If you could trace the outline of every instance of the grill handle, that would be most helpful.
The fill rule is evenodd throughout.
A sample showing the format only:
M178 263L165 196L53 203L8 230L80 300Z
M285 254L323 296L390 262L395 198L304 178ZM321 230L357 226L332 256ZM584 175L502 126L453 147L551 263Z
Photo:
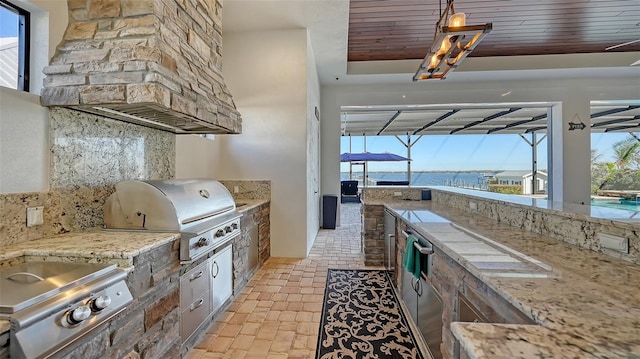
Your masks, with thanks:
M44 279L44 278L35 274L27 272L16 272L18 273L14 273L6 277L7 279L16 280L12 277L21 276L31 277L36 279L39 281L43 281Z

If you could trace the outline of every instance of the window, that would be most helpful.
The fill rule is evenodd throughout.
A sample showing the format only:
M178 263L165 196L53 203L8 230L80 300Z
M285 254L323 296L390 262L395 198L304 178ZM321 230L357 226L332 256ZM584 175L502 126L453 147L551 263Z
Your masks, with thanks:
M0 86L3 86L24 91L29 91L29 13L22 9L4 0L0 0Z

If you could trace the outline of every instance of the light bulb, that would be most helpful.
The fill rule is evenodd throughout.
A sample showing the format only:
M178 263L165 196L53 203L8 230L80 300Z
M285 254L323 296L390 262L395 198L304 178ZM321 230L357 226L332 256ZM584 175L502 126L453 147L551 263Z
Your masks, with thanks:
M450 49L451 45L450 38L452 36L447 35L443 40L440 46L436 52L437 55L442 56Z
M428 70L432 71L435 70L435 69L439 63L441 58L436 54L434 54L431 58L428 66Z
M465 13L459 12L458 12L450 16L449 23L448 22L449 27L461 27L466 25L466 17Z

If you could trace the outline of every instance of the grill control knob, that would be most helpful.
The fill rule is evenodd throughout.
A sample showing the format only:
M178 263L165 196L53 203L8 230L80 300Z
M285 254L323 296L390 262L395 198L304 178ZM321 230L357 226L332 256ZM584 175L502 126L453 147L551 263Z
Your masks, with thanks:
M222 229L220 229L216 231L215 236L216 237L221 237L225 235L225 231Z
M111 298L107 295L101 295L96 298L90 302L90 307L93 312L97 312L101 311L107 307L111 304Z
M226 226L225 228L225 232L228 233L232 232L232 230L231 226Z
M88 306L84 305L76 308L67 313L66 319L68 323L68 324L75 325L80 323L85 320L89 318L91 314L91 310Z
M196 244L197 247L204 247L208 245L209 245L209 240L207 238L203 237L201 237Z
M237 229L238 229L238 223L235 223L235 222L231 224L231 226L234 230Z

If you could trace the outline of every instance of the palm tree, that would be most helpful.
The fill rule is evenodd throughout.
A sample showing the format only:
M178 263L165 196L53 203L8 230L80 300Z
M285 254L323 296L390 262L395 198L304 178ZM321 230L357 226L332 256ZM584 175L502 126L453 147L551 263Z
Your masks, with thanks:
M607 171L603 181L600 185L598 189L602 189L605 185L614 180L617 175L623 173L637 156L640 149L640 142L632 137L614 143L613 150L616 158L614 162L609 162L605 163ZM593 150L592 152L592 159L599 157Z
M614 144L613 148L616 158L615 164L617 170L622 170L626 169L631 162L638 153L638 151L640 148L640 142L633 137L629 137Z

